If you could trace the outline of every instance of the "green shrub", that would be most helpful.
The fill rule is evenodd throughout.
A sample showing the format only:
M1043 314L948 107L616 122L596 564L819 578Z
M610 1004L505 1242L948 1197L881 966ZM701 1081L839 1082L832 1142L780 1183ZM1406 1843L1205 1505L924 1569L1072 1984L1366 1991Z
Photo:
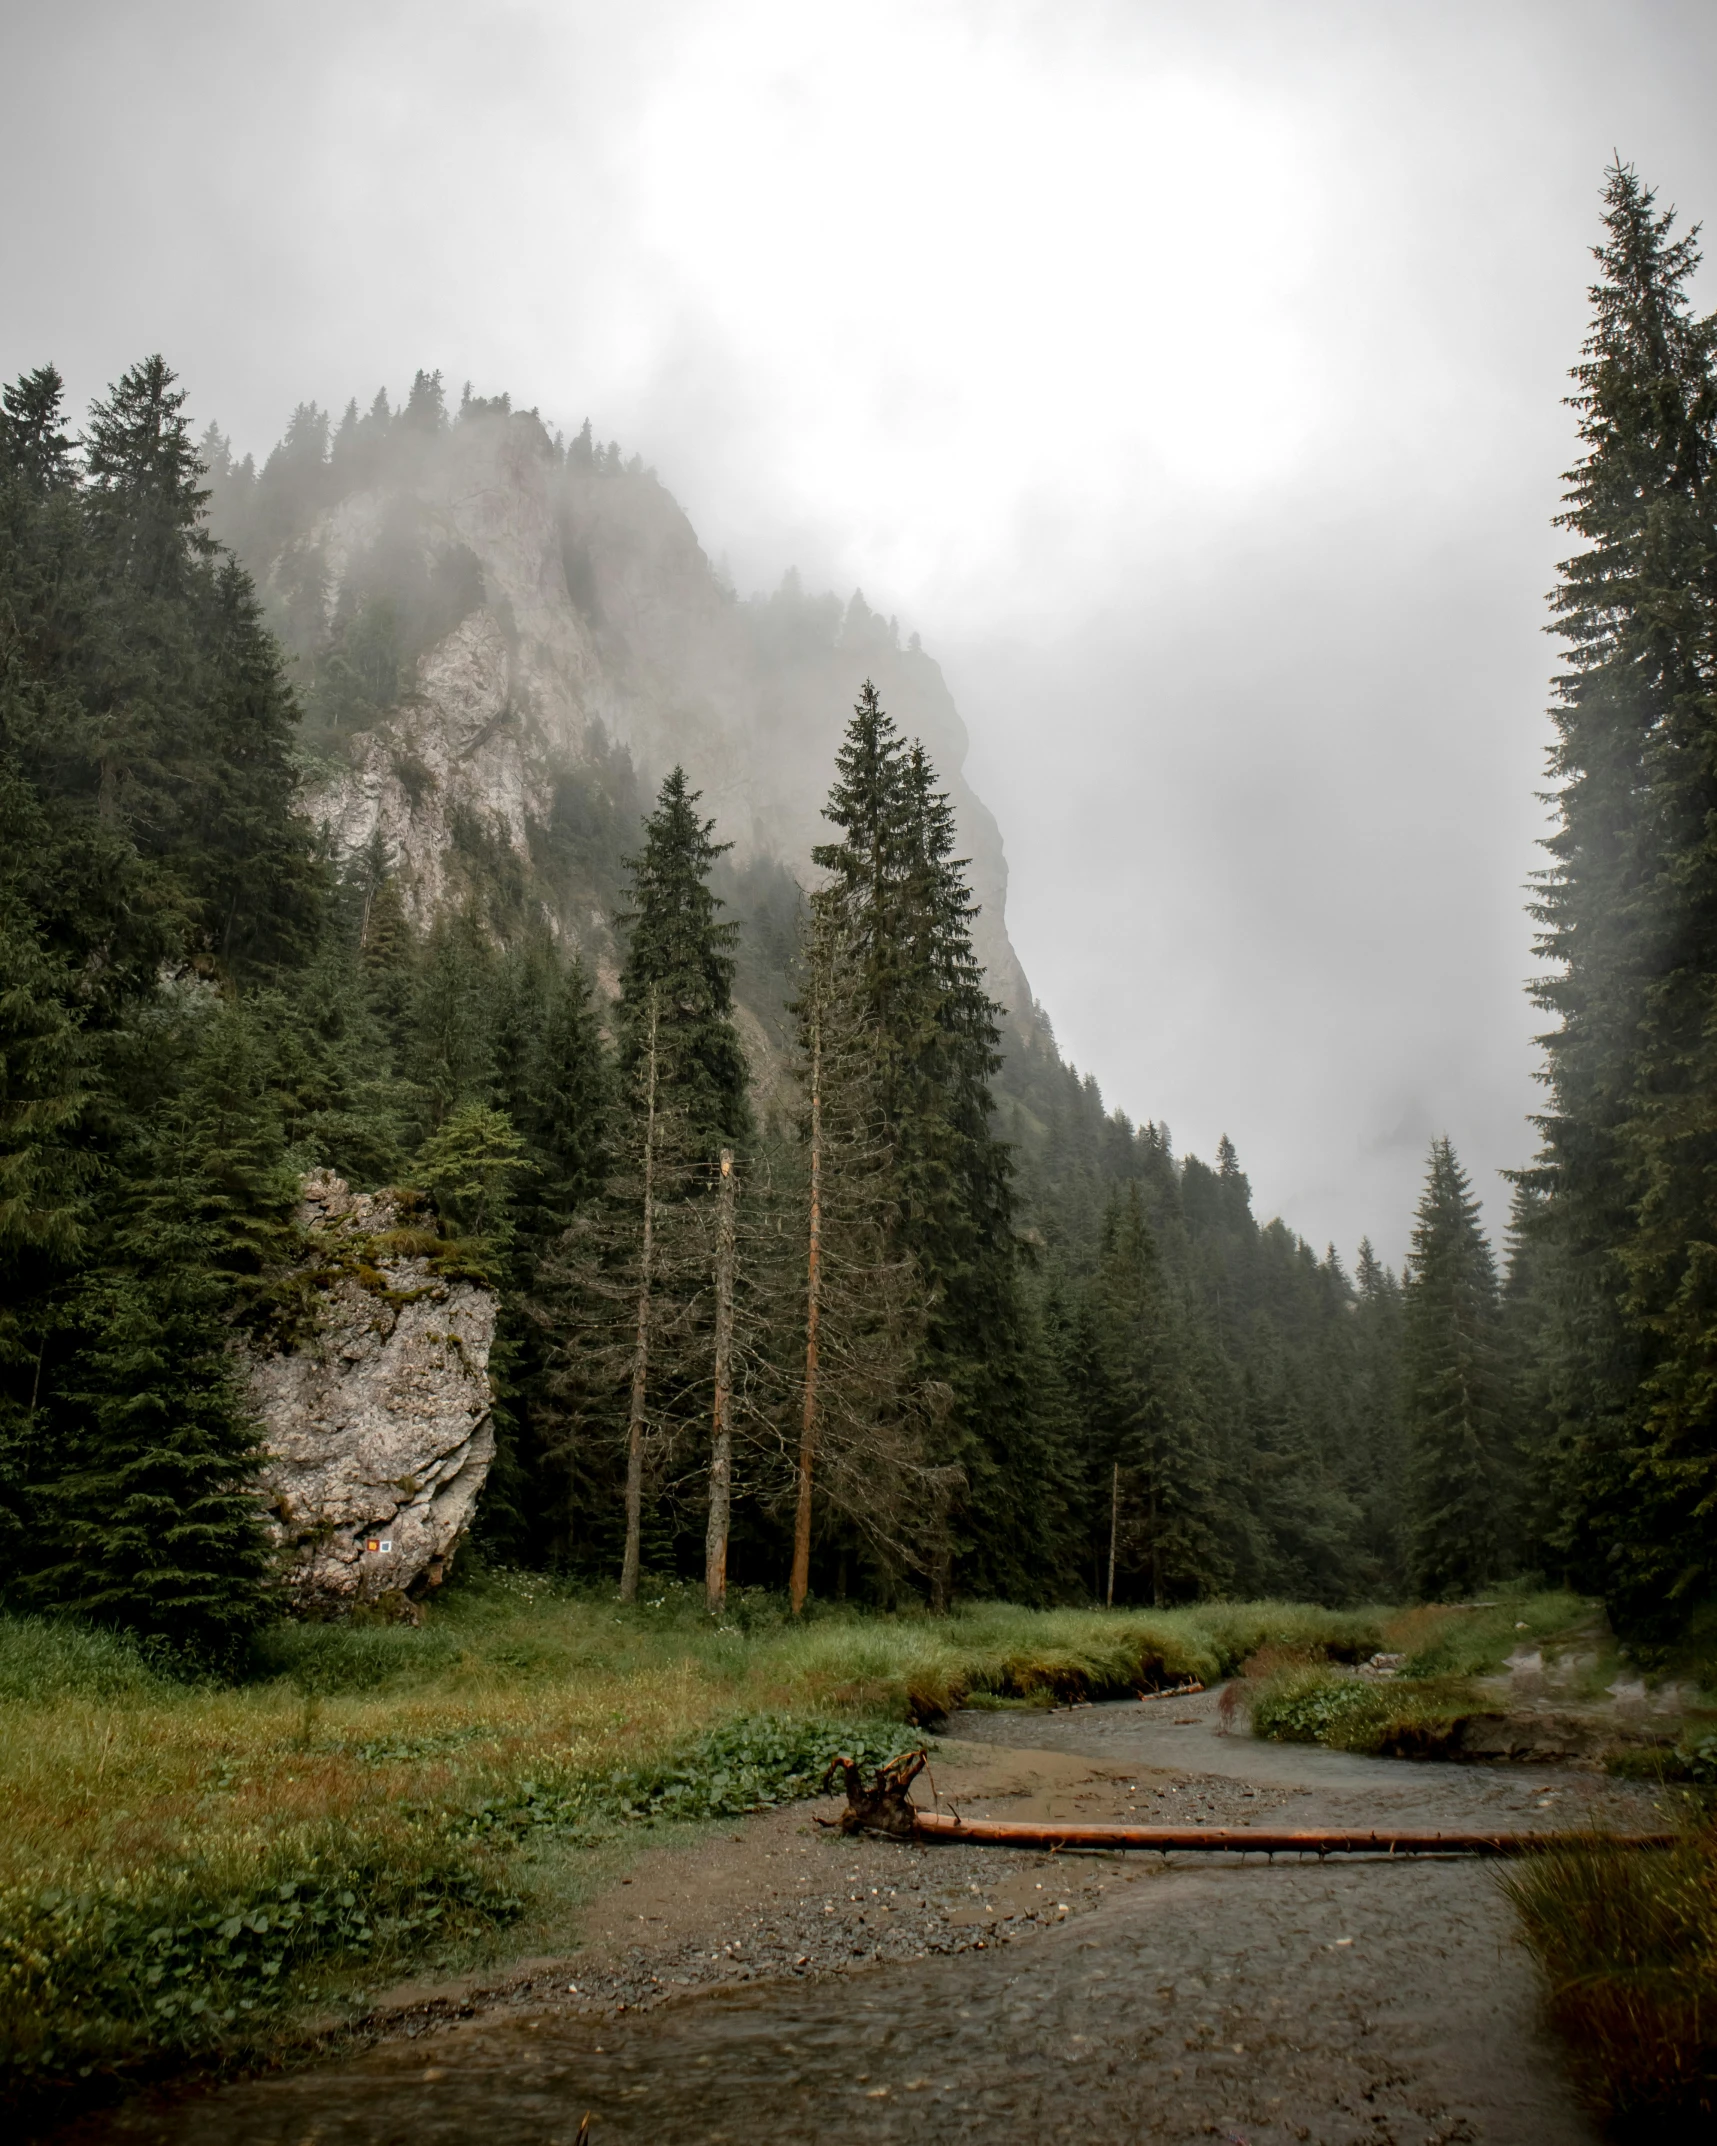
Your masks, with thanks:
M1372 1680L1334 1674L1324 1667L1289 1668L1259 1682L1246 1696L1254 1735L1278 1740L1315 1743L1358 1753L1401 1756L1432 1755L1446 1746L1459 1719L1477 1704L1469 1687L1455 1679Z

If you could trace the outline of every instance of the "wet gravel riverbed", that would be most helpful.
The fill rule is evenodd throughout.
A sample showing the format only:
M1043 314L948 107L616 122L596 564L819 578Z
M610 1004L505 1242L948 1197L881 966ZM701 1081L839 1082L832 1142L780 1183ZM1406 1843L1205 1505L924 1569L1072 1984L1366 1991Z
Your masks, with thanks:
M659 1907L616 1908L591 1930L592 1946L565 1978L534 1976L513 1990L514 1997L576 1997L585 2011L647 2007L679 1992L782 1976L801 1979L881 1962L990 1950L1063 1923L1100 1903L1119 1875L1115 1859L833 1835L799 1819L764 1850L750 1907L721 1902L707 1925L676 1941L652 1933L666 1919ZM1138 1783L1102 1783L1089 1815L1178 1824L1245 1825L1294 1792L1273 1793L1213 1776L1164 1782L1146 1773ZM433 2002L420 2008L426 2020L447 2009ZM1010 1797L984 1806L1003 1810L1021 1799ZM630 1922L637 1940L620 1946Z
M512 2146L570 2146L587 2111L592 2144L993 2138L1401 2146L1592 2146L1594 2133L1570 2097L1494 1867L1479 1862L1078 1856L843 1838L789 1810L748 1822L690 1851L656 1853L595 1904L579 1952L490 1984L396 1993L381 2041L359 2055L174 2104L134 2104L75 2136L210 2146L436 2146L487 2134ZM962 1788L974 1813L1243 1823L1289 1807L1295 1824L1645 1822L1650 1798L1593 1776L1364 1761L1222 1737L1212 1708L1158 1721L1142 1708L1098 1707L1044 1717L972 1716L937 1761L944 1801Z

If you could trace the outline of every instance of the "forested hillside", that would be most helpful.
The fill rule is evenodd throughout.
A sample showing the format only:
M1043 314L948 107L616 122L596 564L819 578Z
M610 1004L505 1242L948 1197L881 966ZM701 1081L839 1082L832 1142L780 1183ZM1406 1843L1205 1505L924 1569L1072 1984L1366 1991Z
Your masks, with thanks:
M1259 1221L1233 1145L1207 1163L1117 1115L1060 1056L1005 940L1000 842L958 774L964 736L931 658L862 605L784 589L749 603L724 590L652 472L496 399L447 408L435 374L336 423L306 405L260 471L190 419L162 360L138 364L73 432L51 367L4 390L0 500L0 1546L8 1601L71 1608L230 1657L276 1601L258 1510L246 1354L300 1344L306 1258L296 1193L307 1169L409 1190L437 1262L497 1290L496 1463L476 1527L485 1554L623 1586L666 1575L885 1603L998 1593L1029 1601L1458 1595L1531 1570L1605 1589L1637 1630L1667 1630L1709 1593L1703 1123L1705 758L1713 338L1681 296L1692 259L1620 173L1581 396L1588 443L1568 519L1584 542L1559 603L1575 649L1557 748L1565 823L1541 905L1557 973L1545 1155L1520 1183L1502 1279L1453 1149L1435 1142L1405 1276Z

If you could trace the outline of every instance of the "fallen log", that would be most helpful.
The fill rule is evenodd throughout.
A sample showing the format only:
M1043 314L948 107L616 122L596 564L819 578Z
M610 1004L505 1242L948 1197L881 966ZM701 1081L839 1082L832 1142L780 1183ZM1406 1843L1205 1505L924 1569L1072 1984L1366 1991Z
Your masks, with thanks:
M1567 1847L1670 1848L1682 1837L1675 1833L1603 1833L1374 1829L1169 1826L1115 1822L1062 1822L972 1818L918 1808L910 1796L911 1783L926 1769L928 1752L919 1748L877 1767L873 1785L866 1786L862 1766L842 1756L832 1760L822 1783L825 1791L841 1776L849 1799L837 1820L817 1820L846 1832L877 1832L896 1838L1043 1849L1091 1849L1178 1852L1399 1856L1417 1855L1521 1855Z
M946 1813L914 1809L912 1838L1043 1849L1103 1849L1283 1854L1440 1855L1517 1855L1587 1844L1633 1848L1670 1848L1680 1836L1671 1833L1579 1835L1522 1831L1460 1832L1204 1826L1178 1827L1118 1823L1054 1822L962 1818Z

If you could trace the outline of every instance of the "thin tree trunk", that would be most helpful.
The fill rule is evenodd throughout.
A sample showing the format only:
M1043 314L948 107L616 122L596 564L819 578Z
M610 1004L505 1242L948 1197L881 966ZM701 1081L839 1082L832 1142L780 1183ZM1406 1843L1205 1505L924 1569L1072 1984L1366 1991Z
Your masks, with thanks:
M1118 1530L1119 1488L1119 1460L1114 1463L1112 1482L1111 1523L1108 1558L1106 1606L1112 1609L1114 1602Z
M822 1160L822 1079L820 1007L813 1005L810 1040L810 1179L805 1380L790 1591L793 1614L801 1615L808 1591L812 1501L812 1476L818 1426L818 1332L820 1303L821 1168Z
M930 1613L935 1616L948 1616L951 1606L952 1568L952 1545L948 1519L950 1499L946 1490L938 1494L937 1533L930 1567Z
M656 999L652 991L649 1026L646 1123L643 1153L642 1224L637 1322L630 1395L626 1493L626 1533L620 1595L623 1602L635 1602L638 1593L641 1538L643 1444L647 1388L654 1243L654 1177L658 1072L658 1013Z
M708 1524L706 1542L706 1605L713 1615L724 1608L731 1495L731 1370L736 1252L734 1156L730 1148L721 1149L715 1281L716 1292L713 1430Z

